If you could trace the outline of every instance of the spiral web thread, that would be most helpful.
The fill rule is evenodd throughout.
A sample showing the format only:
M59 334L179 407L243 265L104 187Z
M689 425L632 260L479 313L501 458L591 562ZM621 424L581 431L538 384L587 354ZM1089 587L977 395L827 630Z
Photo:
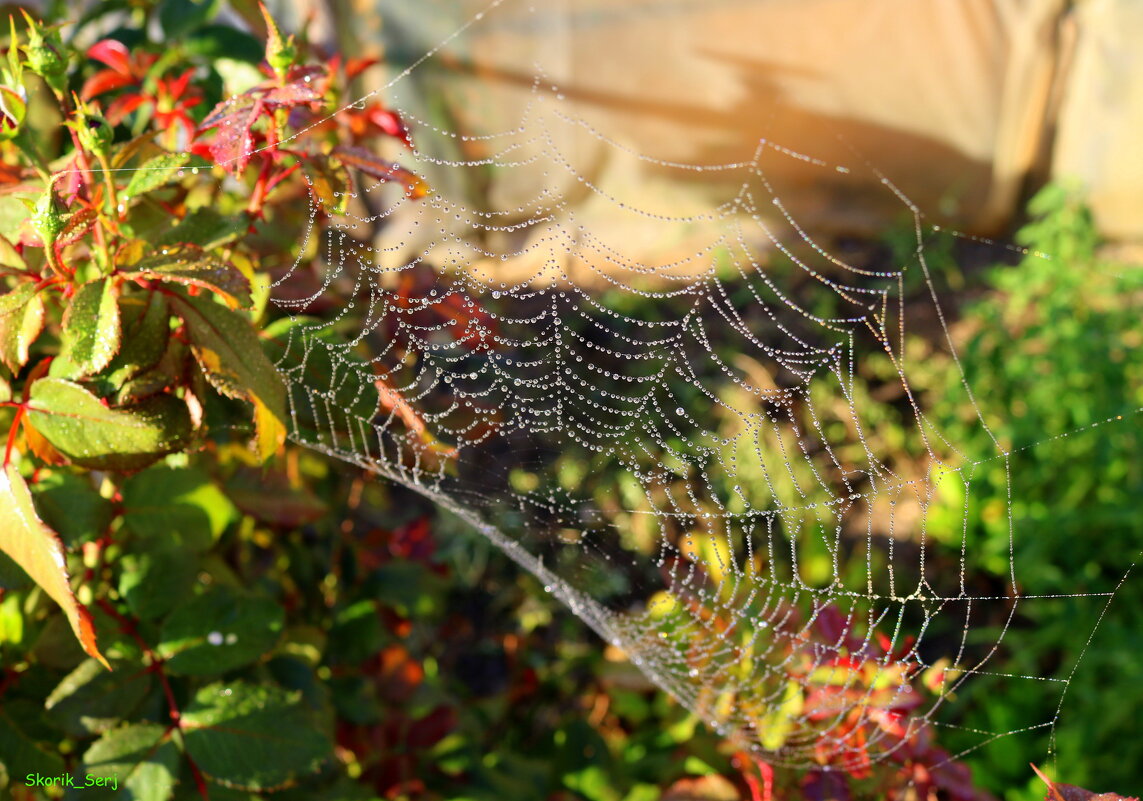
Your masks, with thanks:
M1011 478L1013 453L994 437L995 455L975 462L941 434L912 393L906 328L917 315L934 325L961 368L926 255L937 229L885 178L883 184L913 221L914 257L887 270L854 267L803 229L768 178L767 167L785 159L807 160L834 177L849 172L764 140L748 162L712 166L671 163L633 152L570 111L562 91L537 63L525 112L511 127L466 138L421 118L407 82L485 17L478 15L356 106L376 94L411 123L418 149L400 159L436 187L475 185L490 171L549 177L529 201L509 211L492 211L460 190L441 189L413 201L390 183L359 184L346 217L323 218L315 201L303 250L318 251L317 268L301 259L274 284L274 301L294 318L279 365L290 387L292 435L297 441L418 491L473 525L659 685L718 731L782 764L806 765L826 750L845 768L854 726L903 707L908 730L941 724L958 688L981 674L1002 678L1007 692L1047 691L1057 700L1056 715L1007 732L978 731L980 745L1018 731L1054 726L1069 680L1004 672L1002 654L1020 605L1054 600L1024 590L1010 555L1007 593L974 595L979 564L967 529L974 474L1000 468ZM674 216L640 209L561 147L569 130L666 174L739 185L714 212ZM596 233L564 185L586 193L640 230L700 229L703 242L667 261L651 261ZM909 421L908 442L923 457L899 466L856 379L859 358L881 357ZM902 746L883 727L861 747L876 759ZM928 299L922 308L904 306L904 282L919 272ZM988 430L971 386L963 379L950 385ZM1000 624L985 643L972 635L982 620ZM1011 496L1005 509L1011 538L1030 535L1012 520ZM923 673L934 692L918 698L912 683ZM480 156L464 156L465 143L479 146ZM1045 441L1083 432L1045 432ZM847 670L849 658L873 667Z

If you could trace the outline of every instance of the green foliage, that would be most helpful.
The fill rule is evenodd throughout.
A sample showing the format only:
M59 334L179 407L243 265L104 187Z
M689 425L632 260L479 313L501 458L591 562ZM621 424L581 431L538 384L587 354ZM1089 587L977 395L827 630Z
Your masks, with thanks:
M1117 586L1140 554L1136 508L1143 493L1142 435L1136 418L1143 405L1143 339L1138 318L1143 276L1138 269L1099 258L1091 215L1074 192L1054 184L1041 191L1029 205L1032 220L1017 237L1031 251L1018 265L995 268L988 278L995 291L969 311L975 327L960 352L967 382L974 390L982 419L968 406L951 401L959 395L953 387L933 387L931 404L937 421L970 461L986 460L972 472L968 551L993 555L983 564L1004 578L1008 573L1009 531L1006 510L1010 475L1017 579L1022 593L1074 595L1118 591L1089 649L1078 635L1102 612L1106 597L1067 597L1020 607L1020 650L1011 656L1015 671L1064 679L1083 656L1068 690L1054 744L1061 774L1078 783L1129 787L1139 778L1133 766L1143 763L1143 746L1133 734L1136 721L1115 711L1143 704L1143 673L1138 664L1143 593L1135 582ZM1056 713L1029 694L1010 694L1003 706L982 701L997 689L983 679L970 687L968 725L991 730L1015 729L1018 721L1050 720ZM1025 778L1021 765L1040 758L1047 748L1047 733L1022 737L1007 748L984 751L976 764L992 786L1013 786ZM1011 455L1007 475L993 438Z

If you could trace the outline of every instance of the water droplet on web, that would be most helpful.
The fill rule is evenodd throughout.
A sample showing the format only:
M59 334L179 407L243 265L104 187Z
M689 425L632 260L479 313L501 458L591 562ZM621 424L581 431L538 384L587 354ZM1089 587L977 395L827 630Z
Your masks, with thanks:
M224 643L224 638L221 632L215 631L211 631L207 636L208 643L214 646L220 646Z

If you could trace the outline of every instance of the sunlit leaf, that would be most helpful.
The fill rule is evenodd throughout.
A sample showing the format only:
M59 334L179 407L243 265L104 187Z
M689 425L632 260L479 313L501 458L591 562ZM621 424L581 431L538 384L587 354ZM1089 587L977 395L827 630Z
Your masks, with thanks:
M337 146L332 153L346 166L353 168L379 180L395 182L403 185L409 197L418 199L427 195L430 188L423 178L395 163L383 160L364 148L352 146Z
M7 315L21 310L36 293L36 284L31 281L22 281L13 289L0 296L0 316Z
M75 366L75 376L84 376L98 372L108 365L120 348L120 326L119 307L113 282L106 278L101 278L79 287L63 316L62 349L61 358Z
M122 484L123 522L126 528L138 536L156 543L178 542L195 551L205 551L220 537L225 529L239 515L230 501L204 472L194 468L177 468L164 465L156 465L129 478Z
M322 155L317 155L305 162L305 174L309 182L311 193L327 214L342 215L346 213L349 197L349 175L340 162Z
M165 185L179 177L180 170L189 163L191 156L187 153L164 153L148 161L139 167L133 174L124 194L125 199L145 194Z
M86 652L106 667L110 667L98 649L90 615L76 599L70 587L63 548L57 534L47 527L38 517L27 485L15 466L9 463L0 472L0 549L15 561L63 610L75 635Z
M1135 797L1129 798L1112 792L1102 793L1096 793L1077 786L1054 782L1049 778L1036 766L1032 765L1033 769L1039 778L1044 781L1047 786L1045 801L1140 801Z
M231 307L250 306L250 284L246 277L232 264L208 253L196 245L185 244L162 248L160 252L143 259L122 274L135 280L140 278L203 287L224 297Z
M76 464L97 469L132 470L143 467L164 455L182 449L189 440L191 432L189 413L184 402L169 394L153 395L136 404L112 409L80 385L60 378L43 378L32 385L28 410L29 420L58 450Z
M36 294L20 307L11 312L0 317L0 360L15 373L29 360L31 346L39 336L44 326L44 305L40 295Z
M130 295L124 294L119 299L122 344L119 352L107 367L107 381L113 387L121 387L123 383L159 362L166 350L170 332L168 308L164 296L157 291Z
M210 207L195 209L176 225L162 233L155 241L156 247L187 244L197 246L207 251L214 249L241 236L247 230L247 223L241 216L225 216Z
M70 546L93 540L105 534L113 516L113 505L95 490L88 475L81 476L64 470L41 471L38 480L32 489L36 505L45 523L58 532L65 543Z
M284 382L264 352L261 343L249 321L238 313L225 308L207 298L180 295L172 296L172 307L185 320L192 351L208 380L217 390L227 396L246 399L255 403L259 429L259 452L265 454L271 441L279 441L279 432L284 432L286 391Z

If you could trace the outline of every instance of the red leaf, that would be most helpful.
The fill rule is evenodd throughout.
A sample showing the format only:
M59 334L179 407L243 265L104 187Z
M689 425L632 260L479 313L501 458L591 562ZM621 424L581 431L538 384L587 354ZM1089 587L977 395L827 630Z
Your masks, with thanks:
M107 115L107 120L113 124L118 124L128 115L140 107L146 102L146 98L140 94L136 93L130 93L116 99L108 106Z
M803 796L806 801L849 801L852 797L848 784L839 773L831 771L814 771L807 774L801 784Z
M132 77L132 67L129 50L123 43L113 39L104 39L91 46L86 53L87 57L102 62L116 72L129 77Z
M337 146L332 153L346 165L382 181L395 181L403 184L409 197L419 199L428 194L429 188L426 182L420 177L397 164L381 159L365 148L346 146Z
M282 86L273 88L263 94L262 101L268 109L287 108L315 102L322 100L321 94L308 83L301 81L295 81Z
M136 84L136 78L129 73L125 74L111 69L106 69L98 72L86 81L81 90L81 97L86 101L104 93Z
M1034 765L1030 765L1036 773L1047 785L1047 792L1045 796L1045 801L1139 801L1138 798L1121 796L1115 793L1096 793L1077 786L1054 783Z
M97 212L93 208L87 207L79 210L68 218L61 232L57 235L56 246L63 246L73 243L85 235L94 224L98 216Z
M389 548L391 554L398 559L428 562L435 552L435 544L432 535L429 518L422 517L397 529L390 535Z
M450 706L440 705L424 717L414 722L409 728L406 738L406 746L416 751L421 751L431 747L448 735L458 725L458 716L456 710Z
M369 121L384 133L400 140L411 150L414 146L410 134L405 124L395 112L386 109L374 104L367 112Z
M198 128L199 133L218 128L216 136L207 147L213 160L228 167L233 173L239 173L244 169L254 149L253 127L262 116L270 114L277 109L306 105L321 100L321 94L304 79L313 75L312 70L299 72L300 78L280 87L270 83L263 83L238 96L226 100L216 106L207 116ZM316 68L320 74L322 68Z
M851 638L851 623L833 603L823 606L819 611L814 622L814 627L826 645L833 646L840 646L847 645Z
M374 58L351 58L346 62L345 69L346 79L351 80L356 77L370 67L379 63L381 60Z

